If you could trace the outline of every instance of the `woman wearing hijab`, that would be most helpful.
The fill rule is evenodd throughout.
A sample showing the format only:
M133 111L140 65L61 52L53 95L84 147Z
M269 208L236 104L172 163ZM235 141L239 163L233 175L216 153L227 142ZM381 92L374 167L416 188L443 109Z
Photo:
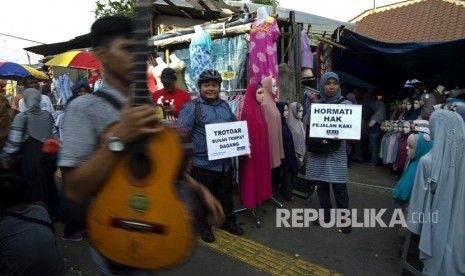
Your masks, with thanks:
M264 201L270 198L272 194L271 170L269 141L267 124L261 106L265 93L263 87L259 84L252 83L248 85L245 96L241 119L247 122L249 141L251 148L250 156L241 156L239 159L239 182L240 198L243 205L249 209L254 209Z
M465 275L465 243L459 242L465 235L465 187L463 180L465 176L465 125L461 116L454 112L440 109L433 112L430 118L430 131L434 144L430 152L420 159L411 195L408 212L407 223L408 230L420 236L419 246L420 252L420 260L424 263L423 275ZM425 219L419 220L419 213Z
M20 161L21 175L28 181L28 203L32 203L40 201L45 201L50 209L53 217L58 215L58 207L56 189L54 178L54 173L56 168L54 158L46 154L42 151L42 147L45 140L53 138L54 121L52 115L47 111L41 110L40 104L41 96L40 91L34 88L29 88L23 91L23 98L26 105L27 111L17 114L14 119L8 137L8 139L0 154L0 159L4 167L7 167L14 163L18 155L21 156Z
M0 148L4 148L3 147L7 139L8 133L10 129L11 123L14 116L14 112L11 108L8 99L2 94L0 94Z
M332 207L330 195L330 186L332 187L336 204L336 208L341 209L349 209L349 198L347 186L348 178L348 169L346 149L346 141L342 139L339 149L329 153L321 153L307 152L307 157L305 179L317 182L317 193L321 208L324 209L324 217L315 222L317 224L330 221L330 210ZM319 85L320 98L316 103L338 104L351 104L350 100L344 100L339 84L339 79L337 74L333 72L329 72L322 75ZM351 233L351 225L338 230L343 233Z
M281 117L282 129L283 145L285 157L281 160L281 164L280 169L283 175L282 180L282 189L284 197L286 201L291 201L291 184L296 175L298 170L297 159L295 154L295 150L292 133L289 128L287 123L287 119L289 116L289 110L287 102L279 102L277 105L280 112Z
M303 112L303 108L301 104L296 102L292 102L289 107L290 111L289 110L289 115L286 121L292 136L295 149L295 155L302 163L302 159L305 153L305 132L304 127L302 121Z
M270 149L271 165L271 169L275 169L280 166L282 157L284 159L284 152L282 136L282 131L281 116L274 100L274 95L275 97L277 89L276 86L276 82L270 75L269 77L265 77L262 81L263 88L265 92L264 99L261 106L267 123L268 128ZM272 181L276 186L279 178L278 174L280 170L273 170L273 174Z

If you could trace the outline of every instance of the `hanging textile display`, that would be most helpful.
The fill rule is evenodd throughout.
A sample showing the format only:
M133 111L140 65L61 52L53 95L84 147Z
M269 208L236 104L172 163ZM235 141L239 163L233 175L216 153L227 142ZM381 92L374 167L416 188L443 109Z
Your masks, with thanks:
M207 69L213 69L212 46L212 40L209 34L203 31L200 26L195 26L196 36L192 40L189 46L190 58L191 62L190 64L191 68L190 72L191 76L190 77L194 80L196 89L194 91L199 91L196 81L198 77L201 72Z
M321 42L318 45L318 51L317 49L318 57L317 67L318 71L318 78L320 78L324 73L333 71L332 70L332 55L331 57L332 50L331 45Z
M257 22L254 22L251 27L250 34L249 65L249 82L259 82L267 76L274 76L279 88L278 62L277 55L277 40L280 34L277 22L277 20L272 17L267 17L263 23L257 26ZM279 98L279 91L276 97Z

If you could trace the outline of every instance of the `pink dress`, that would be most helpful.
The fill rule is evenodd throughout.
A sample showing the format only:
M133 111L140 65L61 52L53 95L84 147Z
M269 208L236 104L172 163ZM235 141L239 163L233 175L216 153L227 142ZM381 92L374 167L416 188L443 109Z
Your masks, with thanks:
M240 198L243 205L247 208L254 209L264 201L270 198L272 194L271 172L268 131L267 124L260 104L256 100L256 84L252 83L247 87L241 119L247 122L249 141L251 145L251 153L250 158L247 156L241 156L239 159L239 184Z
M256 26L255 21L252 25L250 32L249 63L249 79L250 83L257 83L268 76L273 76L277 83L277 87L279 87L278 65L277 50L277 40L280 34L277 22L273 17L268 17L260 26ZM275 96L279 98L279 94Z
M272 77L267 77L262 80L262 84L264 89L265 94L263 102L261 106L267 123L268 128L270 148L271 160L271 169L275 168L281 165L281 161L284 157L284 151L282 133L282 128L281 115L277 106L273 99L272 88Z

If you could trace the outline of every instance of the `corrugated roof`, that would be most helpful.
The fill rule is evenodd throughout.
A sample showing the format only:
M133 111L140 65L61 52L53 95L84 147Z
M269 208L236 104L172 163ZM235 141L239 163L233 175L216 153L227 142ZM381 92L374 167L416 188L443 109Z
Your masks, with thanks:
M377 8L374 10L368 10L350 21L356 23L354 31L358 33L380 41L393 43L416 42L433 42L459 40L465 38L465 1L451 0L410 0Z

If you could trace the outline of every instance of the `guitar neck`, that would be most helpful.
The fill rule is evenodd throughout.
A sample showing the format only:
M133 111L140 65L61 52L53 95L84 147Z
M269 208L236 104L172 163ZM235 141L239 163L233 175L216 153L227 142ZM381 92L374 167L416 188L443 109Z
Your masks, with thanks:
M147 59L151 52L148 43L148 39L150 34L149 29L149 1L145 0L136 1L135 15L133 19L133 37L135 41L133 50L135 55L134 60L134 84L133 105L136 106L152 103L151 96L146 83Z

